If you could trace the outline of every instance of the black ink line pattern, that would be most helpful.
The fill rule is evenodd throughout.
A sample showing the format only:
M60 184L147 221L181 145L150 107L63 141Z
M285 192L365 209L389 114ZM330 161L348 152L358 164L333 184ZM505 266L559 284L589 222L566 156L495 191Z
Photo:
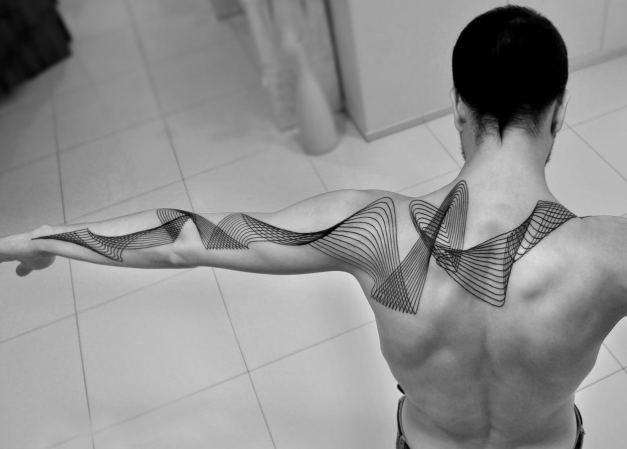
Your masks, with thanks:
M570 219L576 216L560 204L547 201L538 201L530 216L520 225L510 231L498 235L469 249L463 249L468 200L468 190L465 182L461 180L438 208L424 201L416 200L409 204L415 227L421 238L416 244L425 246L428 253L433 256L437 264L442 268L461 286L476 297L494 306L500 307L504 305L508 282L514 262L521 258L546 236ZM424 263L416 274L423 287L427 275L428 263ZM412 305L412 312L417 309L417 303ZM415 302L421 296L420 292L415 298Z
M175 209L157 209L157 215L162 225L123 236L102 236L85 229L38 238L62 240L80 245L110 259L122 262L124 251L166 245L176 241L185 224L191 219L206 250L245 250L253 242L270 242L281 245L296 246L308 245L330 256L360 269L373 279L372 298L384 306L397 311L416 314L427 276L431 257L461 286L476 297L494 306L503 306L513 263L531 249L548 234L575 216L558 203L539 201L530 216L517 228L499 235L469 249L463 250L468 204L468 187L462 180L449 193L439 208L425 201L413 200L409 207L412 220L419 237L402 262L399 256L395 205L391 198L383 196L336 225L322 231L302 233L279 228L245 214L229 214L216 225L198 214Z

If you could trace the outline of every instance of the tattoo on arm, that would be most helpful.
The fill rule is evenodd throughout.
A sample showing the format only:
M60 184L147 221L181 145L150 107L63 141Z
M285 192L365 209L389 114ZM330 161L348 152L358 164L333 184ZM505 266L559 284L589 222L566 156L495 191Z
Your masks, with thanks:
M112 260L123 261L123 251L147 248L170 244L176 241L185 224L191 220L195 226L204 247L208 250L246 250L253 242L270 242L281 245L296 246L307 245L329 256L360 269L373 279L372 298L384 306L397 311L416 314L427 275L431 257L462 287L478 298L494 306L503 306L512 265L543 238L574 215L559 204L540 200L530 216L517 228L499 235L469 249L463 249L468 203L468 190L465 182L461 180L438 207L421 200L411 201L409 211L419 238L401 262L398 248L396 214L393 199L383 196L336 225L322 231L302 233L279 228L245 214L230 214L216 224L195 213L174 209L158 209L156 213L161 224L153 228L121 236L104 236L93 233L88 228L38 238L60 240L80 245Z

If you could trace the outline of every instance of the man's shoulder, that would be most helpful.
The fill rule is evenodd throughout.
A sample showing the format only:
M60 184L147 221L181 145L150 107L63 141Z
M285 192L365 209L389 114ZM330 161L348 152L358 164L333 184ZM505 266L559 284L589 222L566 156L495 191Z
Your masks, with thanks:
M586 261L591 270L602 274L603 288L609 296L616 298L627 314L627 218L620 216L588 216L581 218L574 223L569 236L573 245L580 250L579 258Z
M350 214L379 201L386 201L395 205L400 204L409 199L409 197L393 192L383 190L367 189L346 189L332 191L313 197L302 204L313 212L329 212L334 211L339 216Z
M367 190L345 189L327 192L308 198L279 211L268 217L271 222L278 218L286 226L294 230L326 229L342 222L357 213L379 201L385 201L390 204L392 209L401 201L402 195L380 190Z

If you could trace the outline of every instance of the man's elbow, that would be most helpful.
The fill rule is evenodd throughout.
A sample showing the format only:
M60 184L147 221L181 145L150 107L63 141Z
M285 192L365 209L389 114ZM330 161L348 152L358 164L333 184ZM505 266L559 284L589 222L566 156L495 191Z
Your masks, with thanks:
M175 243L168 249L170 249L167 253L167 263L173 268L193 268L199 266L198 259L195 255L193 251L183 245L178 245Z

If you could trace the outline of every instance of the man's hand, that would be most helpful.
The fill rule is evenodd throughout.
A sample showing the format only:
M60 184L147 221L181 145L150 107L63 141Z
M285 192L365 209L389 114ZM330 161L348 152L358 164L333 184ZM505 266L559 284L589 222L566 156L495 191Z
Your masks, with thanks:
M25 234L18 234L0 238L0 263L16 261L20 262L16 269L17 276L27 276L31 271L44 269L51 266L55 259L55 255L39 250L32 240L32 236L29 232Z

